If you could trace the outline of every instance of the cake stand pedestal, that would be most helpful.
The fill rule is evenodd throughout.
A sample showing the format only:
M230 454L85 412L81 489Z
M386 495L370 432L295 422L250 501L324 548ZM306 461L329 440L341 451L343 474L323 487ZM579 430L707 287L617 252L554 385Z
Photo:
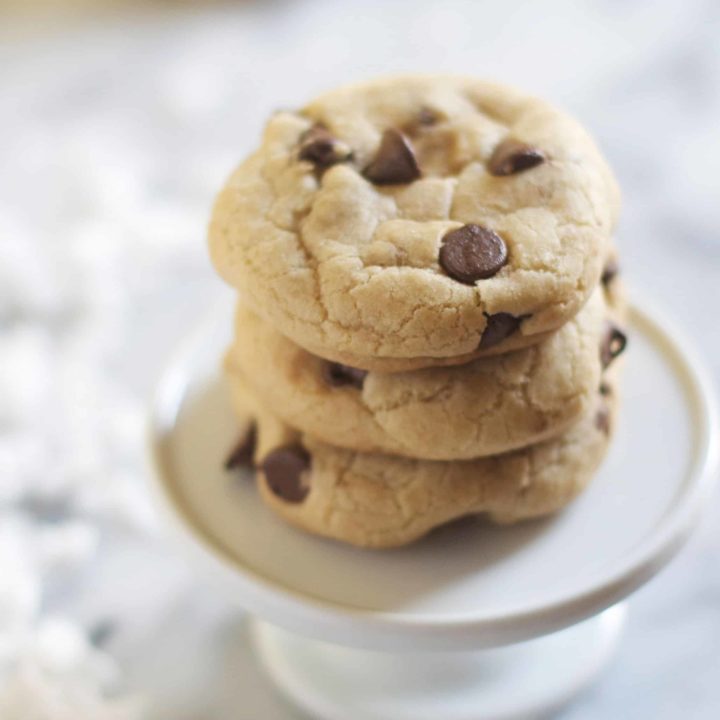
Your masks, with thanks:
M532 640L500 648L474 651L413 652L393 653L357 649L303 638L272 625L255 621L253 629L254 642L261 661L276 685L315 718L338 720L463 720L543 717L563 705L594 678L611 657L620 635L626 612L622 604L566 629Z
M228 476L221 463L236 439L237 428L217 366L230 325L229 312L219 312L185 343L162 380L151 413L150 434L154 495L177 541L198 564L215 589L252 614L252 636L258 657L279 689L317 720L501 720L543 717L568 701L598 674L610 659L620 637L626 612L621 601L665 566L691 533L715 481L720 435L713 391L706 372L681 333L654 319L644 303L632 307L619 427L611 452L591 486L576 502L553 518L502 528L478 520L442 528L411 547L387 551L365 551L306 535L286 525L262 506L251 480Z

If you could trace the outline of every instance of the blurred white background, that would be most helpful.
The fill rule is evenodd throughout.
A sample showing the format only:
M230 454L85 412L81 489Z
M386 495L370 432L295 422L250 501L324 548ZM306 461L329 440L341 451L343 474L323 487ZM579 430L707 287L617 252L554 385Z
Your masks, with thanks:
M609 157L624 190L625 205L618 236L626 279L660 301L701 347L717 378L720 374L720 139L720 4L711 0L550 0L538 1L266 0L225 3L121 3L0 0L0 716L1 720L261 719L297 717L271 691L244 651L244 628L232 610L210 594L162 542L144 488L143 413L153 385L174 345L223 290L209 269L203 236L212 198L233 165L255 144L266 114L279 107L300 105L316 92L341 82L399 70L464 72L510 82L565 106L591 129ZM630 627L616 662L601 682L562 715L567 720L611 718L717 718L720 701L720 514L714 506L689 547L668 570L634 597Z

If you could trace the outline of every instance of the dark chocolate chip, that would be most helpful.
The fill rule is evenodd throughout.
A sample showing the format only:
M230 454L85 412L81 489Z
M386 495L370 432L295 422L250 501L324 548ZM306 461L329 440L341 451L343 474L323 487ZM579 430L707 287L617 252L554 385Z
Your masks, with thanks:
M439 263L448 275L461 282L471 285L477 280L489 278L496 274L507 261L507 250L503 239L493 231L475 224L467 224L444 235L439 255Z
M301 445L293 445L278 448L269 453L264 459L261 467L266 479L269 489L278 497L290 503L302 503L310 489L303 482L303 476L311 465L311 459L309 454Z
M601 277L601 282L606 288L619 273L619 265L616 259L612 259L608 260L603 270Z
M478 347L480 349L486 349L495 346L514 333L519 327L524 317L517 317L507 313L502 312L491 315L486 315L487 319L487 324Z
M605 397L612 395L612 389L610 385L606 382L602 380L599 387L599 394Z
M610 431L610 414L608 408L602 405L598 410L595 417L595 424L598 429L601 430L604 434L609 435Z
M624 350L627 344L627 336L614 324L608 322L604 338L600 349L600 355L603 368L607 368L615 358L619 356Z
M233 470L239 468L249 468L253 466L253 461L257 438L257 428L254 422L248 428L245 434L240 439L225 461L224 466L226 470Z
M349 160L352 156L352 151L348 145L332 135L322 124L316 124L300 136L300 149L298 155L299 159L309 161L319 168L326 168L337 163Z
M534 167L544 162L545 158L543 151L519 141L507 138L496 147L488 162L488 168L491 174L497 176L508 176Z
M384 132L376 155L364 171L364 176L373 183L379 185L408 183L420 177L421 173L412 147L408 139L399 131L395 129L389 129Z
M323 367L323 376L328 385L335 387L350 385L361 390L368 371L342 364L333 362L326 362Z

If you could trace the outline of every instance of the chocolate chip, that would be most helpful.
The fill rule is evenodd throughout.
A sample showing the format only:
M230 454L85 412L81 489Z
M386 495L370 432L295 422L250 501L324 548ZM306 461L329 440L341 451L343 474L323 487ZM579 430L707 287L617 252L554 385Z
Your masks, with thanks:
M420 177L421 173L413 150L409 141L402 133L395 129L388 129L383 134L379 148L374 158L364 170L364 176L373 183L379 185L408 183Z
M486 349L495 346L515 332L519 327L525 316L519 317L514 316L508 313L501 312L491 315L486 314L487 320L487 324L478 347L480 349Z
M299 159L310 161L318 168L327 168L334 164L348 160L352 157L352 151L348 145L335 137L321 124L316 124L300 136L300 149L298 155Z
M254 422L248 428L245 434L240 439L225 461L224 466L225 470L233 470L239 468L249 468L253 466L253 461L257 438L257 428Z
M261 466L269 488L276 496L290 503L302 503L310 490L303 482L303 476L310 467L312 461L309 454L301 445L292 445L278 448L269 453L264 459Z
M607 407L603 406L598 409L595 418L595 426L605 434L609 436L610 430L610 414Z
M610 385L604 381L601 381L599 388L599 394L605 397L612 395L612 389Z
M350 385L361 390L368 371L334 362L326 362L323 367L323 376L328 385L335 387Z
M496 147L488 162L488 168L491 174L497 176L508 176L534 167L544 162L545 156L541 150L516 140L506 139Z
M616 259L612 259L608 260L603 270L601 277L601 282L606 288L619 273L619 265Z
M443 237L439 255L439 263L448 275L461 282L471 285L477 280L489 278L496 274L507 261L507 250L504 242L501 237L491 230L475 224L468 224L449 232Z
M605 335L602 342L600 350L600 355L603 368L607 368L615 358L619 356L625 349L627 344L627 337L618 327L608 322Z

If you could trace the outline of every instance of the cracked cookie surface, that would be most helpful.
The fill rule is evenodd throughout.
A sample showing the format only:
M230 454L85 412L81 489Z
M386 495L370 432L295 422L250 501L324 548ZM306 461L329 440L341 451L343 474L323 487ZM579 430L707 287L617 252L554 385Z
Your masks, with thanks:
M498 454L560 434L594 403L602 372L601 351L611 310L600 286L580 313L546 341L512 353L477 360L451 368L437 367L396 374L369 373L318 358L277 332L241 302L236 313L236 340L227 355L225 365L232 391L240 394L238 402L242 407L245 383L249 383L265 404L288 425L330 444L364 452L379 452L433 460L458 460Z
M442 462L363 453L337 448L296 432L263 407L246 387L243 406L236 409L243 420L250 414L255 420L259 440L255 452L257 484L264 502L283 519L309 532L359 546L379 548L398 546L415 541L434 528L464 516L482 514L497 522L506 523L547 515L565 507L587 486L606 453L615 420L617 397L612 371L588 412L579 421L557 438L506 454L468 461Z
M295 342L317 355L356 366L391 371L455 362L533 344L574 316L598 284L619 205L619 193L610 171L590 137L574 120L542 101L500 86L460 77L410 76L375 81L329 92L296 113L279 112L269 120L260 147L233 174L216 201L209 233L211 256L219 273L241 291L253 310Z

